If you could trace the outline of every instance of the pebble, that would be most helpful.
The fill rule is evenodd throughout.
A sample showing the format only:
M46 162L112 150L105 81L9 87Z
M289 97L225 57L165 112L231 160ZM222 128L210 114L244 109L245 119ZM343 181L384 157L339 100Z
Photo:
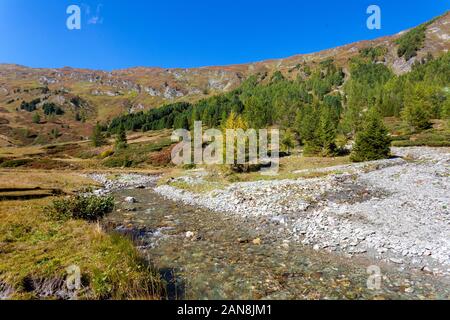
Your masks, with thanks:
M260 238L257 238L255 239L251 242L255 245L261 245L262 242Z
M189 239L194 237L195 235L195 233L190 231L188 231L187 233L186 231L185 237Z
M395 258L390 258L390 261L396 264L402 264L405 262L401 259Z

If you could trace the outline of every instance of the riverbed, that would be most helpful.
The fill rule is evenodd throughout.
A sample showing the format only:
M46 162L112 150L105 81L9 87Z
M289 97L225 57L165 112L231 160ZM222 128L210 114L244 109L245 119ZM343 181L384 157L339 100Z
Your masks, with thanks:
M142 253L159 271L168 284L167 299L448 299L450 295L450 286L448 279L419 271L409 270L365 256L350 256L322 251L316 251L310 246L284 240L283 230L274 222L223 214L192 206L182 204L168 200L155 193L151 187L114 191L118 203L117 210L104 222L114 225L115 230L126 235L132 235ZM380 277L367 272L380 269ZM134 199L131 203L124 200L130 197Z

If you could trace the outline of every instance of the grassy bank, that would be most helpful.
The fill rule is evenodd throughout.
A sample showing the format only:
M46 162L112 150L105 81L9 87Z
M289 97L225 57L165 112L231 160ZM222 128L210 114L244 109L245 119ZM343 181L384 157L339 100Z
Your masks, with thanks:
M70 296L74 292L67 292L65 281L68 275L66 269L71 266L78 266L81 272L82 289L77 292L78 299L160 299L163 287L158 274L150 268L135 248L132 242L118 235L105 233L99 225L79 220L57 221L50 219L46 213L47 207L52 203L52 198L30 200L0 201L0 287L12 289L12 298L19 299L52 298L60 298L61 294ZM26 173L13 172L9 173L1 172L1 182L9 187L32 186L33 182L40 186L60 187L66 193L82 187L86 181L75 176L61 174L52 176L34 173L31 179Z
M450 127L447 121L439 120L433 120L432 122L433 126L429 129L419 132L413 133L400 119L394 118L386 118L385 122L391 133L393 140L392 145L395 147L409 147L418 146L441 147L450 147Z

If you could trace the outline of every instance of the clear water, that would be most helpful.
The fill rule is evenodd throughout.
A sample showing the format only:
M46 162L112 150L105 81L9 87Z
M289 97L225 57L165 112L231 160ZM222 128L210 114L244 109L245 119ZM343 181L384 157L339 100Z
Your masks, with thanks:
M106 220L120 232L133 235L139 246L148 259L159 271L168 284L167 298L173 299L373 299L450 299L450 286L446 279L439 279L421 272L406 272L397 270L395 266L385 265L367 258L351 258L325 252L317 252L298 243L284 243L285 237L279 227L262 220L246 220L233 216L187 206L164 199L151 190L124 190L115 195L118 202L118 212L114 213ZM380 266L383 276L380 290L369 290L367 286L368 277L367 268L372 265ZM130 195L139 201L135 204L124 204L123 199ZM185 237L188 232L194 233L193 237Z

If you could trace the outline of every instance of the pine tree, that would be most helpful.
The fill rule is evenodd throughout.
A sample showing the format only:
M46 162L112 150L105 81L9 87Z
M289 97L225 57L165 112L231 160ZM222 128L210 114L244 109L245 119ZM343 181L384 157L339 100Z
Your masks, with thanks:
M372 108L366 116L364 123L364 128L357 135L351 158L352 162L359 162L377 160L388 158L390 155L390 149L391 139L387 128L386 128L380 115L376 109Z
M119 131L116 137L115 146L115 147L117 150L124 149L128 147L127 137L125 128L122 124L119 128Z
M105 144L105 140L103 135L101 126L98 124L97 123L93 130L93 132L91 138L92 143L94 147L99 147Z

